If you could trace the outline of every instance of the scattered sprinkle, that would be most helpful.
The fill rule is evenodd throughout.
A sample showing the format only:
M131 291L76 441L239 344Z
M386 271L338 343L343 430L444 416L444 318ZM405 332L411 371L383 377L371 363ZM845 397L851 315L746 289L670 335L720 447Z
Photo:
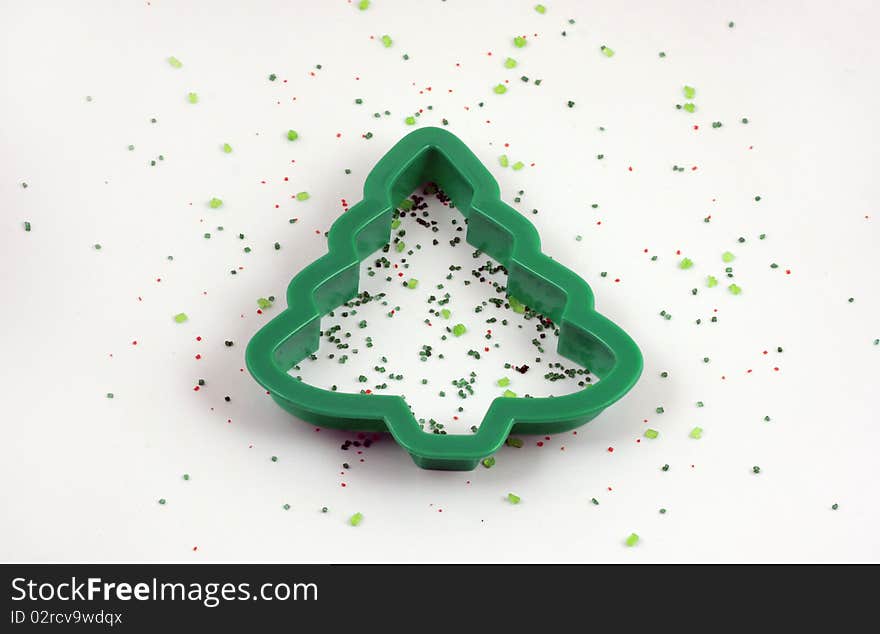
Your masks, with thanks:
M362 522L363 518L363 514L359 512L354 513L349 519L349 524L356 527Z
M512 504L519 504L521 500L521 498L513 493L509 493L507 496L507 500Z

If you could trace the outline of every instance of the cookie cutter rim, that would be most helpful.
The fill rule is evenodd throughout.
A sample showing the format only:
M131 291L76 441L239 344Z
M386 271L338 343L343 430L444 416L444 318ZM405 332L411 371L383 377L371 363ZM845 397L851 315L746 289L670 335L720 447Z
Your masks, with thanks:
M444 129L428 127L413 131L393 146L378 162L365 180L363 199L338 218L328 232L328 252L301 270L287 286L287 308L261 328L250 340L245 353L248 371L282 408L304 420L322 426L357 431L388 431L420 467L432 469L473 470L481 459L496 452L511 433L548 434L570 430L591 420L629 391L639 379L643 365L641 351L627 333L594 309L594 295L586 281L542 252L539 234L529 220L501 200L499 186L488 170L462 141ZM553 397L517 398L496 397L488 408L476 433L469 435L428 433L422 430L402 396L335 392L312 386L288 374L288 370L319 348L322 316L358 295L360 263L390 240L392 215L399 203L426 181L436 181L467 221L467 242L505 266L508 272L507 295L551 319L559 328L557 353L593 372L601 380L574 393Z

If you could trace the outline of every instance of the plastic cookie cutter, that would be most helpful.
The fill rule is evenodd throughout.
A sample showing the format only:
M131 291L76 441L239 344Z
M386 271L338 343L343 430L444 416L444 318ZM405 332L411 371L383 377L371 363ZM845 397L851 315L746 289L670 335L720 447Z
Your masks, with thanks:
M499 186L488 170L460 139L445 130L430 127L414 131L398 142L376 165L365 181L363 198L335 221L328 234L328 253L306 267L294 277L287 288L287 308L258 331L247 344L246 363L251 374L282 408L302 419L321 426L356 431L389 432L421 468L470 471L484 458L496 452L511 433L532 434L560 433L587 423L627 393L638 380L644 363L638 346L621 328L595 310L592 289L578 275L541 252L540 238L535 228L524 216L500 200ZM552 320L559 328L557 353L593 372L600 381L574 393L558 397L512 398L499 397L493 400L475 434L435 434L422 430L402 396L335 392L312 386L288 374L288 370L319 348L321 317L358 294L360 263L390 241L393 212L399 203L425 182L437 183L467 220L467 242L505 266L508 272L507 295Z

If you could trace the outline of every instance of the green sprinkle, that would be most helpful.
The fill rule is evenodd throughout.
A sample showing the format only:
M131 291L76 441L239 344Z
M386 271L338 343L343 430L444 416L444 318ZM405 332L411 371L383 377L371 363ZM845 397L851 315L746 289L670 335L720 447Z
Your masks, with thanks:
M447 309L443 308L445 309L441 309L441 316L445 319L449 319L451 315L451 311Z
M632 533L626 538L625 543L627 547L631 547L635 546L638 542L640 538L636 533Z
M757 202L759 202L761 200L761 196L755 196L754 200Z
M516 398L518 394L508 389L501 395L505 398Z
M522 48L526 46L527 42L525 38L521 36L517 36L513 38L513 40L514 46L518 48Z
M500 387L506 387L510 384L510 380L507 376L497 380L496 384Z
M484 467L488 469L495 465L496 461L494 457L487 457L481 461L481 463Z
M730 284L728 287L729 292L734 295L738 295L741 294L742 290L738 285L734 284Z
M542 15L546 13L546 7L543 5L539 4L534 7L535 11Z
M734 28L735 24L732 20L731 22L728 23L728 27L730 28Z
M693 261L689 258L686 257L681 260L679 264L679 268L685 270L692 268L693 264Z
M278 461L278 457L273 455L272 457L271 455L271 460L272 462L276 462Z
M519 504L521 500L521 498L513 493L509 493L507 496L507 500L512 504Z
M664 58L666 57L666 53L662 51L658 53L658 55L660 58Z
M217 209L223 205L223 201L218 198L214 197L210 199L209 203L209 207L213 209Z
M525 310L525 306L514 297L509 295L508 302L512 311L518 314L524 314Z
M685 85L683 88L683 93L686 99L690 100L694 99L695 95L695 88Z
M362 522L363 518L363 513L358 512L354 514L349 518L349 524L356 527Z
M682 106L682 107L686 112L691 113L695 112L696 107L694 103L690 102L686 103Z
M660 514L666 514L667 510L664 508L660 508L659 511Z
M189 92L187 97L190 104L197 104L199 99L197 93L193 92Z
M232 147L229 143L224 143L222 147L224 153L228 153L227 154L232 152Z
M645 432L644 436L650 439L655 439L659 436L659 432L653 429L647 429Z
M735 256L732 252L727 251L722 254L722 261L726 263L729 263L735 260Z
M359 10L364 11L368 9L370 5L370 0L360 0L358 4L358 8Z
M286 503L282 506L283 510L289 510L291 508L289 504Z
M23 224L25 232L30 232L31 230L31 224L29 221L25 221Z
M838 510L839 506L837 503L833 503L831 507L832 510Z
M507 87L502 84L498 84L492 89L495 93L500 95L506 93L507 91Z
M757 474L761 472L761 470L760 466L756 466L753 466L753 473Z
M106 398L111 399L115 398L114 397L114 393L110 392L106 393Z
M179 313L175 315L174 316L174 321L179 324L182 323L186 322L188 320L188 316L184 313Z
M391 47L393 42L392 43L392 38L386 34L381 37L381 42L384 47L387 48Z
M597 498L593 497L591 500L591 503L594 505L599 505L599 500L598 502Z
M615 52L610 48L604 45L600 46L600 50L605 56L609 58L614 56Z
M180 60L173 56L172 56L168 58L168 62L173 68L177 69L181 68L183 64Z
M661 468L663 472L664 471L665 472L669 470L669 466L668 464L664 464Z
M166 503L166 499L164 498L160 498L158 501L159 504L161 505L165 505Z
M413 116L409 116L405 118L405 123L408 125L415 125L417 119Z
M413 278L413 279L408 280L406 284L407 288L411 289L415 289L416 288L418 284L418 280Z
M293 141L297 140L299 135L298 134L295 130L291 129L287 131L287 138L289 141Z
M744 124L748 124L749 122L748 118L745 118L745 117L741 119L741 123Z
M522 448L524 443L521 439L517 438L508 438L505 442L506 445L516 448Z
M275 81L277 78L276 74L273 73L269 75L268 78L271 81Z
M273 302L266 298L261 297L257 299L257 304L260 309L267 309L273 306Z
M296 194L296 199L299 201L305 201L309 199L311 195L307 192L303 191Z
M463 324L459 323L454 326L452 330L452 334L457 337L462 335L467 332L467 328Z
M405 248L405 244L403 241L399 241L396 246L396 251L398 252L402 252Z
M507 155L501 155L499 158L499 162L501 166L501 167L505 168L508 167L509 163L509 159L508 159Z
M512 165L512 169L515 171L519 171L520 170L524 167L524 163L520 161L518 161Z
M707 287L711 288L717 286L718 282L717 278L711 275L707 277Z
M699 439L702 437L703 429L700 427L694 427L689 434L689 437L693 439Z
M135 146L131 144L127 146L127 148L129 151L133 151L135 148Z
M190 476L188 473L184 473L182 476L183 480L188 481L190 480Z
M505 68L511 69L516 67L517 63L515 59L509 57L505 60L504 64Z

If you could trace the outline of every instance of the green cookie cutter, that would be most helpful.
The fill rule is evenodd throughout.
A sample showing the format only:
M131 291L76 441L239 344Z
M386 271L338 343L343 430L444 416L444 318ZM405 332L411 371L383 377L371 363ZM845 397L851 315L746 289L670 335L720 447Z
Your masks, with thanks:
M540 238L534 226L524 216L500 200L499 186L488 170L460 139L447 131L429 126L406 135L378 162L365 181L363 198L335 221L328 234L328 253L301 270L287 286L287 308L263 327L251 338L246 351L247 369L281 407L300 418L321 426L355 431L390 432L398 444L408 451L417 465L426 469L473 470L481 459L495 453L511 433L548 434L566 431L587 423L631 389L640 376L643 364L639 347L621 328L594 310L593 290L578 275L541 252ZM595 373L601 380L584 389L564 396L533 398L495 398L476 433L469 435L437 435L422 430L402 396L333 392L309 385L287 373L291 368L319 348L321 317L358 294L360 263L389 242L393 212L400 202L428 180L437 183L467 220L467 242L504 265L508 272L508 294L559 325L558 353Z

